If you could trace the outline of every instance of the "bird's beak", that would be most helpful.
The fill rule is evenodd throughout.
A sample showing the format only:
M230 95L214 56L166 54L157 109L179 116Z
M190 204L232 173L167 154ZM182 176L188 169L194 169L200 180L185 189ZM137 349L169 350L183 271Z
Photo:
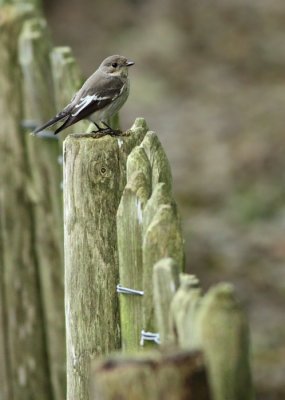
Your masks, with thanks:
M135 64L135 62L131 61L127 61L126 64L127 67L131 66Z

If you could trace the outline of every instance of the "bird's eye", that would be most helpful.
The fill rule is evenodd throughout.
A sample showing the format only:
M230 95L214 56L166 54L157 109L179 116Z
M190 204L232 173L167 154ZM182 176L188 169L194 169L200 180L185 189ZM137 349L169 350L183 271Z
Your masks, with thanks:
M112 62L112 67L115 68L119 65L115 62L113 64Z

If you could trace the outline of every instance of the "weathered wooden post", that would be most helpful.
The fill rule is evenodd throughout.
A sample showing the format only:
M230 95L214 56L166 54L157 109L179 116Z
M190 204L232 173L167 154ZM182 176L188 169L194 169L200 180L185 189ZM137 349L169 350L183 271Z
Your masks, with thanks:
M253 400L254 396L249 358L249 339L248 324L242 308L237 299L232 285L226 283L222 283L210 289L208 293L203 298L197 312L193 329L192 348L203 350L205 356L205 360L209 374L209 380L214 400L222 400L226 399L237 400Z
M143 280L145 293L143 299L143 307L144 331L155 332L156 328L154 309L153 292L153 267L161 258L170 257L175 260L181 272L184 266L184 243L182 235L180 219L174 202L171 195L172 179L170 166L163 148L155 132L149 131L145 137L141 145L145 151L151 164L152 176L152 189L153 193L148 202L143 213L143 229L144 233L143 238Z
M1 211L1 239L3 250L0 276L3 280L1 285L4 289L1 296L4 301L4 327L3 331L5 343L5 361L7 369L6 396L1 393L3 400L29 400L34 399L51 400L51 393L50 380L46 354L41 298L39 291L37 264L33 243L33 226L32 205L28 194L29 190L28 167L25 157L25 146L23 133L21 129L21 91L20 70L17 62L18 38L23 22L33 15L33 10L28 4L2 7L0 11L0 116L1 120L0 129L0 151L1 167L0 171Z
M183 240L181 232L181 227L174 207L168 204L166 205L161 205L157 210L145 234L143 244L143 277L145 293L143 300L144 329L153 332L156 326L155 322L153 292L153 267L161 258L170 257L176 261L181 272L184 261L184 255Z
M139 144L146 132L146 126L144 120L138 118L129 135L116 138L108 136L98 139L70 135L64 142L64 232L65 264L65 297L67 340L67 400L88 400L88 374L90 357L108 353L120 347L120 339L118 297L115 287L119 282L117 238L116 227L116 213L126 181L126 158L134 146Z
M150 194L150 185L142 172L136 172L132 177L127 184L124 190L119 207L117 215L118 250L119 254L120 270L120 285L125 288L136 290L136 294L120 294L120 309L123 351L130 351L137 350L139 346L141 331L143 326L142 311L142 294L143 285L142 278L143 274L142 267L142 210Z
M61 153L59 147L57 138L52 135L41 138L30 136L32 126L46 121L55 113L54 94L52 88L52 76L49 56L51 48L46 22L41 17L25 22L19 40L19 57L22 75L24 125L31 126L26 133L26 143L30 174L29 189L29 195L33 206L36 254L38 265L46 335L47 341L47 351L54 397L57 400L63 399L65 392L66 382L65 361L65 330L63 276L63 237L62 194L60 186L62 178L62 169L58 162L58 158Z
M170 166L165 152L155 132L149 131L145 137L141 145L145 151L149 160L151 165L152 175L152 189L154 190L155 186L160 182L164 182L171 192L172 184L172 176Z
M102 362L94 363L90 376L91 390L90 400L146 400L174 400L210 400L210 396L204 363L201 354L196 352L178 352L161 354L155 352L130 358L124 358L121 356L110 358Z
M202 291L198 280L195 275L184 274L180 274L180 286L174 296L170 306L170 323L172 340L181 348L188 349L194 347L193 338L195 327L195 319L202 295Z
M8 344L7 337L6 320L5 297L4 273L3 246L3 240L2 233L4 228L3 225L3 194L0 189L0 399L7 400L11 398L11 384L9 374L8 362L7 345Z
M142 264L142 211L151 193L151 169L149 161L143 148L137 146L130 154L127 161L127 184L123 192L117 215L117 226L120 278L120 283L123 287L137 291L137 294L132 294L120 293L120 307L122 343L123 351L134 351L138 349L140 341L141 331L143 327L142 310L142 297L143 283L142 279L143 275Z
M153 272L153 285L155 317L158 330L160 334L160 342L164 345L174 342L171 332L170 325L170 308L171 302L179 286L179 271L180 269L177 263L171 258L163 258L154 265Z

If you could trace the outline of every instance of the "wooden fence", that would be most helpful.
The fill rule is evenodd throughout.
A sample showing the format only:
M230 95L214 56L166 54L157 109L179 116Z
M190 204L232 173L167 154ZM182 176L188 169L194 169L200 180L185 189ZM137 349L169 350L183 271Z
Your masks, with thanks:
M69 129L63 148L63 184L61 160L63 136L59 141L45 131L40 139L28 135L32 128L47 119L68 102L81 83L79 71L69 48L52 48L45 21L30 4L4 5L0 1L0 118L0 156L3 161L0 171L0 400L61 400L65 398L67 375L67 400L136 399L250 400L254 399L249 361L249 345L247 321L232 286L226 283L219 284L203 295L197 278L184 273L184 246L179 215L172 191L172 179L168 161L157 135L149 130L144 119L138 118L131 129L123 137L94 139L74 134L87 131L86 122ZM64 216L62 212L62 185L64 201ZM119 349L119 355L110 354Z
M173 393L165 383L168 372L164 378L165 360L158 360L155 355L130 358L130 354L139 351L143 348L174 346L185 351L189 357L187 375L193 372L193 359L186 351L199 350L203 352L213 400L249 400L253 398L249 358L247 323L241 306L237 300L233 287L226 283L215 286L203 297L196 277L182 273L184 266L183 238L177 208L172 196L170 168L163 149L156 134L148 129L143 119L137 119L128 136L117 138L106 137L98 140L71 135L64 142L65 274L67 337L67 399L87 399L89 390L89 365L91 359L120 348L120 332L123 353L127 353L127 359L120 357L111 358L102 364L95 362L91 399L115 399L117 395L122 399L142 398L157 399L172 399ZM192 397L198 399L210 398L205 381L197 381L193 378L187 389L173 380L177 393L177 399L184 398L182 393L191 394L205 390L202 397ZM149 377L150 367L154 362L160 372L157 377L144 381L143 389L137 380L145 374ZM150 395L151 389L159 376L164 384ZM123 390L124 382L128 382L129 390ZM167 360L175 360L172 352ZM117 304L119 298L120 322ZM176 368L170 361L170 369ZM118 381L122 382L119 390Z

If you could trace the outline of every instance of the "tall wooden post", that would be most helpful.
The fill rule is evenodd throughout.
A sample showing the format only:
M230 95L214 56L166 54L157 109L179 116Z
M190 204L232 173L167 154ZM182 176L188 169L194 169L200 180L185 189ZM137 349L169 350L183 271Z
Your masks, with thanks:
M37 265L33 243L33 228L32 207L28 194L29 189L28 168L25 156L25 147L23 133L21 129L21 91L20 72L17 62L17 44L18 36L24 21L33 15L33 11L29 6L20 4L16 7L10 6L0 8L0 120L0 157L1 161L0 178L1 216L1 238L3 254L0 275L3 280L1 286L1 297L4 302L3 313L0 318L4 318L5 324L0 329L4 332L5 348L5 366L8 378L7 390L1 399L26 400L36 399L51 400L51 392L44 337L44 329L37 271ZM0 360L0 369L3 361Z
M116 286L119 282L116 219L117 210L122 192L126 182L126 159L132 148L140 143L146 131L144 121L138 120L129 137L112 138L108 136L98 139L70 135L64 142L64 226L65 272L65 298L67 342L67 400L88 400L88 372L90 357L108 353L120 347L120 339L118 297L116 290Z
M43 313L45 325L47 352L54 399L61 400L65 394L65 380L66 376L65 367L65 340L63 270L63 241L62 192L60 186L62 179L62 169L58 162L58 158L61 153L57 138L51 133L51 138L38 138L30 135L31 128L26 131L26 144L29 167L29 197L33 205L34 227L34 237L40 282L41 295L43 302ZM54 97L52 86L52 76L49 58L51 46L45 20L41 18L35 18L24 23L19 42L19 59L22 73L23 105L24 120L27 124L32 123L43 123L55 114Z

